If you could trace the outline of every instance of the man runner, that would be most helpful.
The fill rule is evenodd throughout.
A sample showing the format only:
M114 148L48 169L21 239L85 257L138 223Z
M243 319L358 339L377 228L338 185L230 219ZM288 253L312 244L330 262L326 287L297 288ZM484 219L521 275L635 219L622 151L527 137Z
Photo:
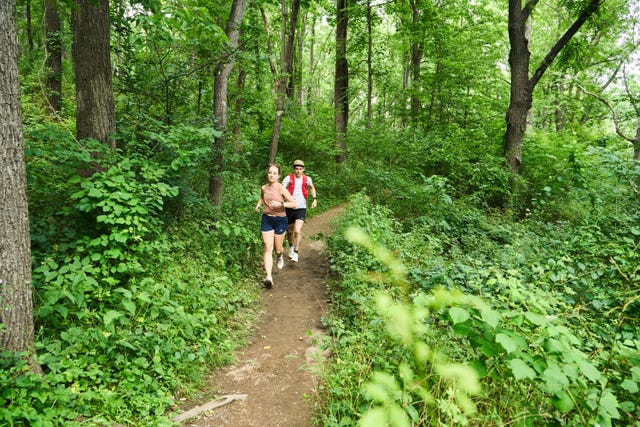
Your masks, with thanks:
M293 165L294 173L286 176L281 184L290 191L296 202L296 208L287 208L286 212L288 220L288 227L287 236L289 244L289 257L291 261L298 262L302 228L306 218L307 198L311 195L312 199L311 208L317 207L317 197L316 190L310 177L304 174L304 162L301 160L294 160Z

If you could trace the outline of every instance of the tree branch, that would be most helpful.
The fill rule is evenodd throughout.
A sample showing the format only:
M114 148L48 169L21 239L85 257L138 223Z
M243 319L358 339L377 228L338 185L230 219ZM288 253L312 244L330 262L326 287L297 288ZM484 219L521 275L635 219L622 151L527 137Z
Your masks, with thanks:
M590 92L578 85L578 88L584 93L593 97L607 106L611 113L615 128L616 134L627 141L632 143L636 142L635 138L629 137L621 130L616 112L609 102L601 96L592 92Z
M533 74L531 81L531 87L533 90L544 73L563 48L566 46L571 39L578 31L590 16L592 16L606 0L590 0L589 4L584 9L573 24L563 35L550 50ZM531 0L531 3L535 4L536 0Z

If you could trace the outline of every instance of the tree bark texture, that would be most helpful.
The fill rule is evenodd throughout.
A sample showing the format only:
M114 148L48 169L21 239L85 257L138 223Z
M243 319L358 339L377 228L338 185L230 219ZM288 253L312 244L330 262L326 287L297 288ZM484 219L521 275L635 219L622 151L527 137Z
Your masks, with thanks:
M283 69L283 73L286 77L286 94L288 99L292 99L293 97L295 85L294 67L295 49L296 44L295 43L297 31L300 6L301 0L293 0L291 7L290 21L288 25L287 32L286 49L284 53L284 61L283 66L287 69Z
M26 184L26 176L21 117L18 69L18 47L15 11L15 0L5 0L0 3L0 324L5 324L0 330L0 350L27 351L34 352L34 332L31 277L30 236Z
M47 79L46 78L48 107L51 114L58 114L61 110L62 99L61 95L62 87L62 42L61 27L57 7L57 0L44 0L44 20L45 44Z
M349 84L349 73L346 48L347 40L348 18L348 0L336 0L337 19L336 34L336 54L335 73L334 96L335 107L334 112L334 123L336 132L335 139L335 145L337 152L335 159L337 164L345 163L346 159L346 142L349 111L349 98L348 94Z
M246 0L234 0L232 4L229 17L225 30L229 41L227 52L215 67L213 112L216 125L221 135L215 138L212 145L209 185L209 200L214 205L219 207L222 203L223 191L224 153L227 136L228 110L227 99L229 78L234 65L235 51L238 47L239 33L239 27L243 17L246 4Z
M547 69L560 52L588 19L597 11L605 0L589 0L585 2L582 10L572 25L556 42L529 78L530 57L529 44L529 31L527 23L532 12L539 0L529 0L523 9L521 0L509 0L509 6L508 29L510 45L509 62L511 69L511 82L510 101L506 118L507 123L504 142L504 155L510 171L515 174L519 173L522 160L522 150L526 126L527 115L532 105L534 89Z
M372 43L373 36L372 25L372 9L371 0L367 0L367 10L366 14L367 28L367 100L366 123L366 127L367 129L371 128L372 116L373 71L372 60Z
M236 119L233 127L232 136L233 134L234 154L240 154L240 142L242 131L242 121L241 119L242 115L244 98L243 97L247 74L247 70L243 67L238 71L237 84L238 92L234 106L234 115Z
M635 137L633 143L633 157L634 161L639 162L640 162L640 117L637 117Z
M77 0L72 13L73 39L73 60L75 68L76 98L77 107L76 116L76 131L78 139L93 138L113 148L117 147L114 136L115 128L115 112L112 81L112 72L110 54L110 33L109 0Z
M26 30L28 46L30 52L34 50L33 31L31 7L31 0L25 0L26 14Z
M292 74L295 43L295 36L300 6L300 0L293 0L291 7L291 14L288 13L285 0L283 0L282 5L283 21L281 35L281 71L279 76L276 80L276 112L272 134L268 159L269 164L274 162L278 151L279 139L287 96L287 87Z
M510 102L507 113L507 124L505 138L504 154L510 171L517 174L520 169L523 140L526 128L526 120L527 114L532 104L532 88L529 79L530 52L529 47L528 32L526 27L529 16L528 10L522 10L521 0L509 0L509 7L508 30L510 45L509 61L511 73Z
M421 98L421 65L424 52L424 45L422 41L416 34L420 34L419 29L421 25L421 9L420 0L411 0L410 2L412 17L412 25L411 58L411 95L410 106L411 110L410 114L412 123L415 125L419 124L422 107Z

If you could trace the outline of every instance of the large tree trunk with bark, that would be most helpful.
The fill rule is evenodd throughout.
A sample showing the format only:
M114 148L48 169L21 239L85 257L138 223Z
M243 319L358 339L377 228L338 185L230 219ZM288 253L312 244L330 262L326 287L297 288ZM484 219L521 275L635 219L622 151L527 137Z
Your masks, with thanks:
M540 0L529 0L523 9L521 0L509 0L509 6L508 29L510 45L509 61L511 69L511 81L510 102L506 117L507 124L504 141L504 155L510 171L515 174L519 173L522 160L522 150L527 121L527 115L532 105L534 89L545 72L560 52L588 19L600 8L604 0L588 0L584 2L581 12L569 29L563 34L549 51L540 64L529 79L530 54L529 47L529 40L530 30L527 25L529 19L532 12Z
M373 69L372 62L372 46L373 42L372 19L372 9L371 0L367 0L367 10L366 14L367 26L367 100L366 123L366 127L367 129L371 128L372 116Z
M335 139L335 144L337 151L335 159L337 164L345 163L347 157L346 153L347 147L346 143L349 111L349 99L348 95L349 81L349 73L346 48L347 40L348 18L348 0L336 0L337 19L336 34L336 52L335 73L334 96L335 107L334 111Z
M17 29L15 17L15 0L3 0L0 4L0 243L0 325L0 350L25 351L35 356L32 292L29 219L26 189L26 179L19 90ZM32 365L38 370L34 362L35 357L31 357Z
M47 79L46 78L48 106L50 113L54 115L60 113L62 100L61 96L62 86L62 41L61 28L57 5L57 0L44 0L44 21L46 61Z
M78 139L92 138L106 144L113 149L117 146L114 138L115 126L115 111L112 82L112 72L110 54L110 33L109 0L77 0L72 13L73 39L73 60L75 69L76 99L77 106L76 115L76 131Z
M243 102L244 100L243 95L246 82L247 72L246 68L242 67L238 72L237 83L238 94L235 100L234 109L234 115L236 119L234 124L232 133L233 137L233 146L235 155L240 153L240 142L242 134L242 120L241 120L243 108Z
M287 99L287 89L289 80L292 78L293 62L295 43L295 36L300 6L300 0L293 0L290 15L287 13L286 2L282 0L283 25L282 29L281 46L281 60L282 66L280 74L276 79L276 112L272 134L268 159L269 164L274 162L278 151L279 139L281 130L285 104ZM287 23L287 17L290 17Z
M227 102L228 82L234 63L235 51L238 47L239 33L239 27L243 17L246 4L246 0L233 0L230 13L226 28L226 34L229 40L228 51L222 60L216 65L214 79L214 95L213 112L216 125L221 134L214 139L212 147L209 184L209 200L213 205L218 206L222 205L223 187L223 173L225 169L224 156L227 134L228 110Z
M411 0L410 3L412 15L412 24L413 34L411 44L411 91L410 110L411 121L413 125L419 124L422 107L421 97L421 65L424 52L424 43L414 34L420 34L417 30L420 26L420 21L421 9L420 0Z
M633 157L634 161L639 162L640 162L640 117L638 117L637 120L637 124L634 141L633 142Z
M509 10L508 31L510 43L509 63L511 68L510 102L507 113L507 124L505 136L504 154L510 171L517 174L520 168L523 142L526 126L526 118L532 103L532 88L529 79L529 67L530 61L529 38L530 33L527 24L529 12L522 9L520 0L509 0Z

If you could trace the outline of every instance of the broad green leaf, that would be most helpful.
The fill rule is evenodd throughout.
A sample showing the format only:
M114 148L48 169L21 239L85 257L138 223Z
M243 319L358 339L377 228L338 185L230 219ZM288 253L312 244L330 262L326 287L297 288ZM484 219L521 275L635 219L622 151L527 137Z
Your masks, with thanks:
M113 240L120 243L126 243L128 239L129 235L129 233L125 231L125 232L112 233Z
M105 325L109 325L117 318L122 316L123 314L122 312L113 310L108 310L103 317L103 321Z
M637 393L638 391L638 386L637 382L634 381L629 379L626 379L622 382L621 387L631 393Z
M602 416L605 414L610 417L615 419L619 419L620 415L618 409L619 405L616 397L609 391L605 391L601 397L600 402L600 408L603 409L599 411ZM602 410L605 410L604 414L603 414Z
M636 407L636 403L629 401L625 401L620 403L620 409L625 412L630 412L635 411Z
M462 308L458 307L453 307L449 309L449 316L450 316L452 320L454 325L460 323L464 322L470 318L470 315L468 311Z
M547 324L548 322L545 316L537 313L527 312L526 311L525 316L525 317L528 321L537 326L542 326Z
M481 317L483 321L484 321L493 328L495 329L498 325L502 318L501 314L497 311L488 309L482 309L481 312Z
M142 301L149 303L151 303L151 299L149 295L146 291L144 291L137 294L137 298Z
M569 385L569 381L564 373L557 364L553 363L554 364L550 364L544 372L542 376L546 388L549 393L556 394L565 389Z
M574 409L575 405L569 394L565 391L561 391L557 393L552 397L552 403L554 407L562 413L566 413Z
M566 346L560 341L556 339L552 338L545 340L544 347L547 353L552 354L560 354L565 350Z
M136 306L134 302L129 299L126 299L123 301L123 305L127 311L133 315L134 313L135 315L136 307Z
M482 339L482 340L477 341L481 343L480 347L480 351L485 355L488 357L492 357L496 356L502 352L502 346L498 345L486 340Z
M586 360L582 359L577 362L581 372L590 380L596 382L601 378L601 374L595 366Z
M526 342L522 337L517 334L515 334L512 336L502 333L496 335L495 341L501 345L509 354L514 352L521 348L526 347Z
M95 198L102 198L104 194L102 190L95 188L91 188L87 194L87 196Z
M519 359L513 359L508 362L508 364L514 376L518 381L525 378L534 379L536 378L536 372L526 364L523 360Z

